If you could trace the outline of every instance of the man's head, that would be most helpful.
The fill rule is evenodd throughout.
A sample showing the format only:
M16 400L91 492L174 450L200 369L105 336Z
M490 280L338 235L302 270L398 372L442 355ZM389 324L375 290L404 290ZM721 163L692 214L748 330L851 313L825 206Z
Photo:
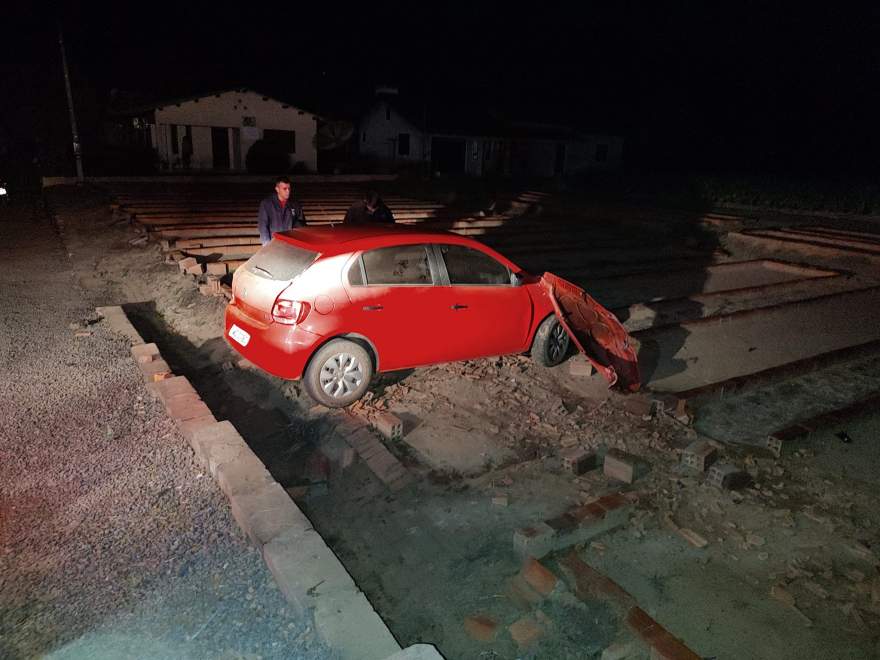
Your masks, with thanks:
M373 191L368 191L364 196L364 203L367 211L371 214L375 212L378 207L380 201L380 197L377 192Z
M290 179L286 176L278 176L275 181L275 190L280 202L285 202L289 199L291 191L291 184Z

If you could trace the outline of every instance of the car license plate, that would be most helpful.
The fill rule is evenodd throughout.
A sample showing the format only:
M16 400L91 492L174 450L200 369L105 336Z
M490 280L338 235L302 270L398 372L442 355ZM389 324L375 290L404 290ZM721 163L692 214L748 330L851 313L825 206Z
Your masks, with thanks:
M230 329L229 332L230 337L243 346L247 346L251 338L249 333L244 330L233 324Z

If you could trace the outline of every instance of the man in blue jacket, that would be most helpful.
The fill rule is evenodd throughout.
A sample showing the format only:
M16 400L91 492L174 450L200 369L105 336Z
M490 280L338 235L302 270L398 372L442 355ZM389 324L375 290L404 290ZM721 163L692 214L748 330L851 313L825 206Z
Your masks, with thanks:
M273 233L285 231L298 227L306 226L306 222L301 203L290 199L291 189L291 183L289 178L285 176L278 176L275 181L275 193L263 200L260 205L258 215L258 225L262 246L270 242Z

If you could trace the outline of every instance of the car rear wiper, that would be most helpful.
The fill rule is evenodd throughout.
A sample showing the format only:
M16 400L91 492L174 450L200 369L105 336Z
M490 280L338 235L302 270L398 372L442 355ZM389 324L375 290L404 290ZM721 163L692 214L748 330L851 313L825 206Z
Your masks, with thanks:
M271 272L257 265L253 265L255 269L263 272L271 278L275 278L274 277Z

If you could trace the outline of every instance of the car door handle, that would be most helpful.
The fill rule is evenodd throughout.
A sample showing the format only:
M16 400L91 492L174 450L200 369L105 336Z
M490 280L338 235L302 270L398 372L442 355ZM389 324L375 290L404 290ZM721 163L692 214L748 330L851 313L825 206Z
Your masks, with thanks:
M363 306L363 311L379 311L383 310L383 306L381 305L369 305L367 306Z
M451 307L452 310L455 311L463 309L467 309L468 307L467 305L457 304L453 304Z

